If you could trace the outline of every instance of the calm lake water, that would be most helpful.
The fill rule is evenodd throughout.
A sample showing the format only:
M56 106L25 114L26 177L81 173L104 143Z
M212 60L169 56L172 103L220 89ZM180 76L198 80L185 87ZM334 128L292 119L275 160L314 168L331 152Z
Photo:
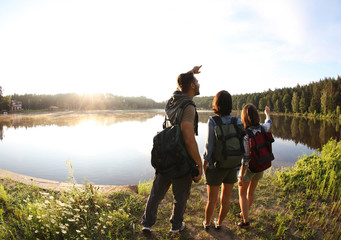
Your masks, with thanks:
M29 176L66 182L70 172L66 162L72 162L73 175L78 183L84 183L85 179L93 184L114 185L138 184L138 182L151 179L154 174L154 170L150 164L150 153L152 146L152 139L156 132L161 130L164 117L163 110L148 110L144 111L103 111L81 112L65 112L25 115L14 115L0 116L0 168ZM297 160L298 156L305 154L311 154L314 150L319 148L331 138L340 138L340 125L338 121L328 121L310 120L303 118L296 118L285 116L272 116L273 123L272 130L275 140L273 147L275 158L272 165L277 168L292 166ZM207 127L207 121L212 112L199 112L199 134L197 140L201 155L204 149ZM233 115L240 116L239 112ZM264 121L263 115L260 120Z

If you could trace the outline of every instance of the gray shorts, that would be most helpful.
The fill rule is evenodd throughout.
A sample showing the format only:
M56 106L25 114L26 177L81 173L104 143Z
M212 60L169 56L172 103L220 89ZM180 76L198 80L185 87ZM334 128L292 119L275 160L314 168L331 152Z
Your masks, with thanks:
M253 179L258 180L262 178L264 174L264 171L255 173L251 172L249 168L248 167L243 177L243 181L245 182L249 182Z

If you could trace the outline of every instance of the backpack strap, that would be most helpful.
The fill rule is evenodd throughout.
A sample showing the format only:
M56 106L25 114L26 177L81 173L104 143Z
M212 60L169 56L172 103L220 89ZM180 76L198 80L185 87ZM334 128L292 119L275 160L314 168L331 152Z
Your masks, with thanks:
M261 131L264 135L265 139L265 143L267 148L270 153L271 151L270 147L272 142L273 141L269 140L268 135L267 135L265 130L263 126L261 124Z
M195 103L192 101L187 101L183 103L179 106L179 107L176 114L176 118L174 122L171 122L169 118L167 118L167 113L165 116L163 124L163 128L164 130L167 126L167 120L172 125L180 124L181 122L182 117L184 109L189 105L194 105L192 106L196 107ZM198 134L198 114L196 110L195 113L194 130L197 137Z
M224 133L222 127L223 124L220 116L214 116L212 117L214 121L215 121L217 126L218 126L220 130L222 135L219 137L217 137L221 140L222 140L223 144L222 147L223 145L222 153L225 159L227 157L228 153L226 146L226 141L227 139L225 135L224 137Z
M255 136L252 130L248 128L246 131L249 137L249 138L251 142L251 138L254 140L255 146L253 146L250 150L252 149L256 151L257 156L260 157L259 148L259 147L256 140Z
M236 117L232 117L231 121L234 126L235 129L238 135L239 142L240 144L240 148L243 152L244 154L245 152L243 141L243 137L246 135L245 131L241 131L240 128L239 128L237 123L238 119Z

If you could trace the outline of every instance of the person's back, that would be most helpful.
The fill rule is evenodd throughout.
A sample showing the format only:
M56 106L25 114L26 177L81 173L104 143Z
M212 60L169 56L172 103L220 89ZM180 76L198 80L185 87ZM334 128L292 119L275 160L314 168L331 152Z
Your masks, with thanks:
M236 223L237 226L243 228L250 228L249 217L249 210L253 202L256 188L259 180L263 177L264 171L258 172L253 172L249 169L250 155L250 137L247 133L244 139L244 143L245 153L243 157L242 164L239 177L239 196L241 212L239 215L243 221ZM255 135L261 132L262 126L266 132L270 129L272 122L270 118L270 109L267 105L265 109L266 118L264 124L261 125L259 121L259 115L256 107L252 104L246 104L243 109L241 114L241 118L245 129L250 131Z
M190 171L183 175L177 178L170 178L156 172L155 175L150 195L147 202L144 214L142 218L143 231L147 232L151 232L151 227L155 224L156 220L158 206L172 184L174 198L174 205L171 219L170 221L172 225L171 232L174 233L181 231L185 228L185 224L183 221L183 215L185 211L187 201L189 197L192 180L199 181L202 174L202 165L195 137L195 132L197 132L197 116L196 109L194 104L189 104L183 111L183 115L180 124L181 132L188 155L193 159L197 165L197 171L198 175L193 177L192 176ZM174 124L178 110L185 102L192 102L193 97L199 94L199 85L197 80L193 75L199 73L200 66L195 66L191 72L180 74L178 78L178 89L169 100L165 109L166 115L172 125Z
M233 186L237 181L237 172L239 169L243 152L241 144L241 140L245 133L240 119L237 119L231 116L232 104L232 97L228 92L223 90L217 93L212 104L212 109L217 116L208 119L208 131L205 150L203 157L204 159L204 169L206 180L208 195L208 199L205 211L205 219L203 223L204 229L207 230L210 228L211 222L219 197L219 191L222 185L221 206L218 219L215 223L216 229L220 229L223 222L229 209L230 201L232 194ZM234 145L234 141L223 143L215 136L220 135L217 131L224 132L224 129L219 127L219 122L226 125L232 132L217 137L227 140L229 134L238 144L237 148L241 151L231 151L231 146L227 146L226 144L230 144ZM226 163L224 161L226 156ZM221 157L221 151L223 152Z

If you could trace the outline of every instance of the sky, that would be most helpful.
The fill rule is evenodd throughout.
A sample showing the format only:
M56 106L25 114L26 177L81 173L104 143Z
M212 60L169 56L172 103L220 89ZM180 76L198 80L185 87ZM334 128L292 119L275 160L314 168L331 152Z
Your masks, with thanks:
M341 0L275 0L135 0L60 0L56 1L42 0L0 0L0 85L3 90L3 95L21 94L94 93L109 93L122 96L144 96L159 101L167 100L176 88L176 79L179 74L190 70L196 65L202 65L201 73L195 77L199 80L201 96L212 96L221 90L226 90L233 94L244 94L308 84L329 77L337 78L341 73Z

